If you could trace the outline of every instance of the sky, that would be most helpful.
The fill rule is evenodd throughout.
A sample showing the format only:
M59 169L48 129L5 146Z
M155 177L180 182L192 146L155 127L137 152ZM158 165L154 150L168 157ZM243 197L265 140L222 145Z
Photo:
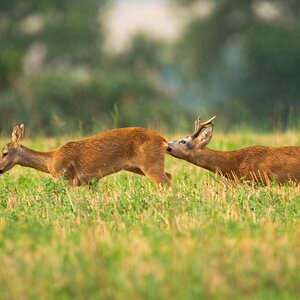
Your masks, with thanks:
M126 45L133 33L137 31L144 31L150 33L155 36L171 39L175 38L179 33L180 24L176 15L166 0L115 0L115 4L111 8L107 20L107 25L110 37L108 43L110 47L116 50L119 50Z
M107 20L107 27L109 34L108 47L117 51L122 49L130 39L133 33L139 31L143 31L155 36L169 39L173 39L180 35L181 29L184 22L185 16L176 11L175 8L170 6L171 1L165 0L114 0L114 4L110 9ZM261 17L267 20L270 20L277 17L279 12L277 7L268 2L259 2L254 7L255 12ZM212 2L206 1L201 1L193 6L192 11L201 17L210 14L214 7Z

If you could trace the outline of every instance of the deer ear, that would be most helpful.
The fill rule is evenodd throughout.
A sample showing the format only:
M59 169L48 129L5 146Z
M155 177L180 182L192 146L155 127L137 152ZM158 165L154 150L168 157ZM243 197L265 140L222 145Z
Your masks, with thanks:
M200 147L202 148L206 147L209 143L212 137L213 131L213 126L211 125L205 129L201 134L199 138L200 142Z
M12 135L11 142L17 145L19 145L23 139L25 131L25 129L24 124L20 124L22 125L16 125L13 130L12 133Z

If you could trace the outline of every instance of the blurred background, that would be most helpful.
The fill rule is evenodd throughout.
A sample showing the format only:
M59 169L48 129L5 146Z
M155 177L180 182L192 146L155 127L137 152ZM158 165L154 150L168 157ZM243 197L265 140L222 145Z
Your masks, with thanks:
M13 124L23 122L35 134L55 135L76 132L84 134L121 126L144 126L171 133L192 129L194 120L198 115L205 119L217 114L216 128L222 131L248 129L259 131L278 131L300 128L300 0L275 0L271 1L249 0L87 0L83 1L75 0L12 0L0 2L0 133L10 133Z

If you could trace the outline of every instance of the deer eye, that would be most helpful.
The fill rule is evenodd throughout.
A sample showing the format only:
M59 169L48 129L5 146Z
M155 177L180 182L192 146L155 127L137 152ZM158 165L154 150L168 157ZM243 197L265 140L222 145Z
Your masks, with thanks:
M186 144L186 141L185 140L181 140L180 143L182 144Z
M6 153L3 153L3 157L7 156L8 154L8 152L4 152Z

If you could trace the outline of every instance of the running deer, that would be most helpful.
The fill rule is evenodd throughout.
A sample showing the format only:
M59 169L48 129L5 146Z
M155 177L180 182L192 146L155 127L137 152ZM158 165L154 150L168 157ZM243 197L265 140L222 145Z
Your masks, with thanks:
M56 150L48 152L38 152L21 145L24 135L24 124L13 127L11 140L2 150L0 160L0 175L6 172L16 165L30 167L50 174L55 178L62 176L68 180L71 186L79 186L87 184L93 179L100 179L105 176L124 170L147 176L150 180L159 185L170 185L170 181L171 175L164 171L164 162L167 144L165 139L155 132L142 128L121 128L108 131L77 141L70 141Z
M182 159L215 173L222 175L231 180L254 182L266 185L273 181L283 184L288 181L300 182L300 147L294 146L278 147L254 146L232 151L219 151L210 149L206 147L209 143L212 137L213 129L212 121L216 118L214 117L207 121L202 123L198 119L195 124L195 132L190 136L180 140L169 142L167 150L171 155L177 158Z

